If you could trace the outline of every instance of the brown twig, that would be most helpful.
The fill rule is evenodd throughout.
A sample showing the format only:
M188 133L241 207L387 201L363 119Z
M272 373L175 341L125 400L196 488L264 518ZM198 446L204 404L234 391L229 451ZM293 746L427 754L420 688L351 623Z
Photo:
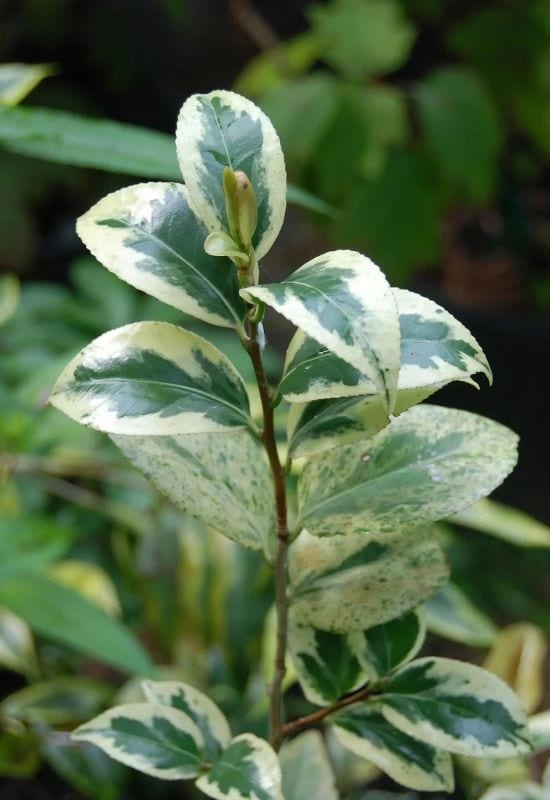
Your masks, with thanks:
M368 687L364 687L329 706L321 709L308 715L297 719L283 726L283 736L285 737L299 732L320 722L328 716L346 707L367 699L370 695L372 690Z

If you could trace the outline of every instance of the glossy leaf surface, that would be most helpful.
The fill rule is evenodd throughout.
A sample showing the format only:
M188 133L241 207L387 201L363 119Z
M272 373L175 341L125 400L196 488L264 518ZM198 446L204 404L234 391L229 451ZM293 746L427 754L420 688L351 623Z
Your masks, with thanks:
M282 780L280 766L276 755L267 742L251 734L242 734L233 740L210 771L203 775L197 780L196 785L204 794L217 800L278 800L283 800L281 789Z

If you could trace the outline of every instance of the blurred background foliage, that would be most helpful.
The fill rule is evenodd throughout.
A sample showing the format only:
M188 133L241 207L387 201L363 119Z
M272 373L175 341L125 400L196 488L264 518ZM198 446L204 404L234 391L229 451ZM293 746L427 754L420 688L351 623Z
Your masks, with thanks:
M0 82L0 479L0 781L2 800L91 797L100 800L183 797L182 790L132 774L91 747L71 745L67 731L105 705L139 695L133 676L160 664L160 674L178 677L206 690L228 715L234 728L264 732L269 620L263 621L272 599L269 574L255 553L243 551L178 513L130 469L106 437L76 425L45 403L53 380L71 356L102 331L144 318L185 323L180 314L128 288L86 255L74 232L75 218L104 194L138 179L178 179L171 137L180 103L190 92L233 87L258 102L272 117L282 139L292 184L311 193L303 207L290 206L284 235L264 266L269 276L281 276L318 252L335 246L358 247L377 261L396 285L410 285L446 305L475 332L495 369L495 389L474 393L468 386L444 390L436 401L478 411L512 426L522 437L519 468L496 497L539 518L540 522L506 505L483 505L440 527L454 576L452 585L428 602L429 651L483 662L515 686L538 721L540 751L550 746L549 693L546 642L550 634L550 509L545 376L550 358L550 187L550 4L544 0L336 0L320 3L226 0L0 0L0 62L48 65L17 95ZM413 799L371 768L328 742L342 796L362 800ZM494 783L542 779L538 758L529 762L461 764L458 797L476 800ZM287 331L276 330L268 367L276 375ZM223 331L216 339L249 378L245 361ZM294 716L307 710L302 697L291 689L288 708Z

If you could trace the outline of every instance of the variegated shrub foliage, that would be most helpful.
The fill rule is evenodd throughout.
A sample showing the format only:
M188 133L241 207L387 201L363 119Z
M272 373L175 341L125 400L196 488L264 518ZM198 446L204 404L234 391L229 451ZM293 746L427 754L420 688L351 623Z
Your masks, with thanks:
M185 184L145 183L117 191L100 201L78 221L77 232L94 256L121 279L203 323L225 328L248 350L258 383L253 400L238 370L213 344L185 328L154 321L131 324L102 335L71 360L54 387L51 402L75 420L109 434L128 459L182 510L243 546L260 550L274 569L277 628L274 672L270 691L269 742L247 732L232 733L224 715L209 698L187 684L145 682L143 701L112 708L79 728L74 737L96 744L115 759L165 780L192 779L206 796L235 800L331 800L338 797L321 734L302 730L324 720L344 747L370 761L402 785L416 790L453 791L452 755L503 758L529 750L521 702L499 678L470 664L429 656L417 657L425 638L424 602L447 582L448 570L433 522L464 511L499 485L515 465L516 434L499 424L469 413L421 403L452 380L475 384L474 375L492 376L482 349L468 330L439 305L412 292L391 288L380 269L361 253L339 249L312 259L279 283L265 283L259 260L274 244L285 214L285 168L279 140L268 118L254 104L231 92L217 91L188 99L181 110L175 143ZM268 387L262 362L264 307L269 306L296 326L277 389ZM307 701L320 708L297 720L284 722L282 697L287 654ZM275 440L274 408L288 409L286 443ZM263 419L250 412L260 394ZM295 493L291 518L285 495Z

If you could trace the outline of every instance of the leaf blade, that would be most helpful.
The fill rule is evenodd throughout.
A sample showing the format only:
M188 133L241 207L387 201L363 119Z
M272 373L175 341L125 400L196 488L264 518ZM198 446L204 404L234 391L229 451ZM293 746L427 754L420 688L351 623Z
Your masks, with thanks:
M196 781L197 788L215 800L248 800L253 797L259 800L283 800L281 789L282 780L281 771L277 757L267 742L251 734L243 734L234 738L212 769Z

